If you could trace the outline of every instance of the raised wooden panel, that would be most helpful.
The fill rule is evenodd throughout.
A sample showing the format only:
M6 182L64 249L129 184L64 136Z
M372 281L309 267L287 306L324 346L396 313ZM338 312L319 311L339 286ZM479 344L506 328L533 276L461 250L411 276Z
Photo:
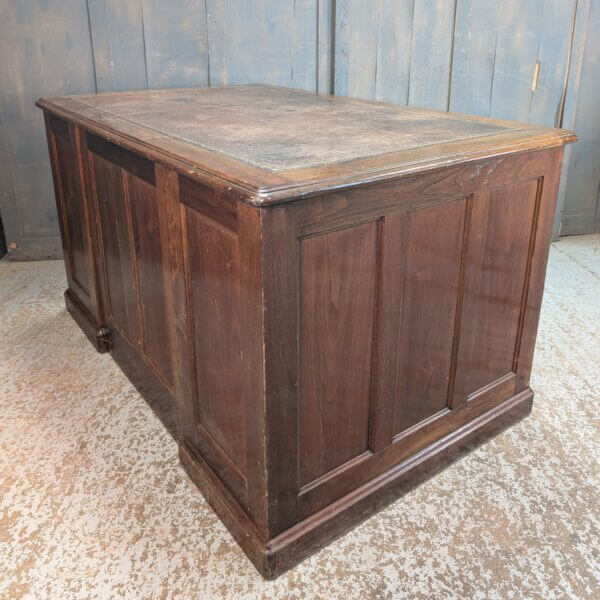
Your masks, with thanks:
M107 315L131 344L140 345L140 329L134 263L134 250L131 232L131 222L128 206L128 193L125 174L123 170L95 153L91 153L97 202L104 262L104 283Z
M142 351L146 359L160 375L168 386L172 386L171 345L167 324L166 311L164 266L162 260L161 236L156 188L145 181L128 175L127 179L128 193L132 217L132 230L134 240L140 302Z
M464 198L409 213L407 218L405 250L402 264L404 272L401 324L394 426L394 432L399 433L446 408L448 399L448 388L451 375L452 353L462 256L467 203L468 199Z
M197 400L195 404L196 425L208 446L207 451L215 454L215 459L227 464L237 477L237 485L246 485L243 480L246 463L245 436L245 408L243 399L242 376L240 301L240 254L238 237L229 230L192 209L184 207L185 222L184 231L187 247L186 256L188 275L189 316L193 333L192 341L195 358L194 365ZM210 465L212 461L210 456L205 456Z
M300 420L299 425L300 483L305 484L367 451L371 394L372 353L377 284L378 222L368 223L304 239L300 243Z
M71 135L67 123L57 118L51 120L54 139L60 192L62 201L62 215L64 228L67 239L66 250L69 274L71 278L77 286L76 291L80 299L90 311L94 312L91 303L91 265L90 250L87 235L86 218L82 184L76 152L75 140L71 140Z
M464 312L461 328L454 401L460 403L479 390L496 382L515 371L520 331L523 314L526 290L526 276L533 246L533 234L539 183L538 178L495 188L490 191L488 202L483 196L474 209L473 232L470 242Z

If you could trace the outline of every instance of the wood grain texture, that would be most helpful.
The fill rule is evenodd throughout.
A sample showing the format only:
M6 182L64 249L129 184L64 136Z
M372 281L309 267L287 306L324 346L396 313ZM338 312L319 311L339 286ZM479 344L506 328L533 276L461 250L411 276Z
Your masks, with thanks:
M208 19L208 34L210 53L210 80L212 84L244 83L251 82L284 85L316 90L317 40L317 0L285 0L278 2L259 0L250 5L243 0L206 0Z
M445 409L447 405L459 287L467 211L467 200L463 198L443 204L414 211L408 215L403 270L403 297L401 305L400 344L398 351L398 367L394 427L394 434L399 433Z
M600 230L600 147L598 140L600 133L600 109L598 101L600 74L600 7L597 2L590 2L587 18L588 25L579 73L574 69L574 77L571 84L571 98L577 92L577 104L569 107L570 117L573 121L573 126L581 130L581 144L572 150L565 183L565 200L562 215L560 234L565 235L589 233ZM585 18L585 12L580 18Z
M510 184L490 190L488 204L477 209L485 212L485 227L480 244L476 244L469 256L464 311L470 317L462 321L460 350L458 360L455 393L455 401L461 402L482 388L515 371L515 356L523 307L522 303L527 283L526 277L530 255L530 246L535 224L536 205L538 200L539 179L534 179L521 183ZM480 223L474 222L474 235L478 236L476 227Z
M3 2L0 8L0 132L3 160L0 169L0 184L2 191L0 208L10 254L15 259L59 257L59 230L57 213L54 204L51 172L45 138L43 120L32 104L39 95L84 93L94 91L94 74L85 3L53 0L29 0L25 2Z
M531 89L535 64L537 60L540 41L540 33L544 9L544 0L533 0L527 4L514 1L508 1L503 3L499 20L494 67L494 76L491 96L490 115L499 118L511 118L521 121L528 121L532 95Z
M447 110L450 91L450 80L452 56L452 43L454 28L456 5L456 0L432 0L428 2L415 2L414 9L411 49L411 58L408 103L412 106L442 110Z
M144 89L148 87L145 50L142 0L133 0L126 2L115 0L88 0L89 32L93 54L96 86L96 91L103 92L120 91L134 89Z
M582 129L588 135L591 149L571 158L569 150L565 156L565 178L559 196L554 236L558 235L561 214L566 203L565 233L579 233L595 230L598 181L593 145L599 134L585 125L596 122L594 76L595 12L590 20L590 0L540 0L527 4L511 0L424 2L404 1L379 0L370 3L327 0L264 0L250 4L239 1L184 0L175 9L154 0L68 2L30 0L1 7L0 29L4 60L0 69L0 132L0 180L4 191L0 207L13 259L60 256L56 212L52 205L49 163L45 154L42 124L31 106L36 97L97 91L205 85L212 83L252 81L280 84L328 93L332 91L405 104L411 87L412 105L428 105L477 115L516 118L528 122ZM540 64L538 88L532 94L530 87L536 59ZM579 86L586 42L588 46L583 85ZM580 88L583 114L575 124ZM571 184L566 185L568 163L573 162Z
M545 0L543 10L538 53L540 68L537 87L531 98L528 122L533 123L553 123L557 126L561 126L562 99L564 91L569 60L569 51L572 41L573 23L577 1L572 0Z
M130 232L130 221L128 191L124 173L119 167L99 156L92 154L93 173L103 255L105 304L108 319L112 321L131 344L140 345L140 326L137 306L133 257L133 242Z
M334 90L337 95L371 99L375 99L375 86L377 75L377 46L380 12L380 1L359 3L348 0L338 0L336 4L335 37L336 48L335 57L335 73Z
M208 42L205 0L179 0L176 7L161 0L142 0L144 45L145 49L145 68L147 75L147 85L150 89L170 87L183 87L195 85L209 85Z
M400 104L408 104L410 77L412 31L414 11L414 1L397 2L393 0L381 0L377 49L377 64L375 82L375 99Z
M378 223L372 222L361 225L305 239L300 242L300 377L299 423L300 485L307 484L321 475L367 451L371 389L371 376L376 295Z
M563 92L563 105L560 123L561 127L574 128L577 112L581 78L589 20L591 0L578 0L576 6L573 31L570 47L568 70L568 74L566 78L566 86ZM565 150L556 205L552 235L553 241L559 238L561 227L561 219L567 198L567 191L568 173L572 156L572 148L568 146ZM570 201L576 197L569 194Z
M327 189L361 185L430 169L498 155L561 145L575 139L574 134L563 130L391 105L344 98L336 98L271 86L250 85L212 88L131 92L124 95L109 94L40 100L38 105L59 115L67 115L99 135L98 121L111 140L150 159L166 161L188 177L230 193L254 205L264 206L305 197Z
M191 209L185 209L185 220L187 247L187 258L191 308L190 322L193 326L197 404L196 408L197 422L225 452L241 472L245 472L245 409L242 400L240 321L240 255L238 237L205 219Z
M136 260L142 335L141 339L142 351L145 357L161 375L167 387L171 388L173 380L171 359L172 349L165 314L167 310L167 296L165 287L158 199L155 188L145 181L134 177L129 177L127 182L129 199L131 207L131 224Z
M320 179L320 188L298 201L256 207L239 189L222 183L233 163L211 154L215 172L198 182L192 169L166 153L185 151L176 141L155 154L144 145L153 134L141 128L111 134L105 120L62 120L55 113L46 116L61 208L68 247L70 227L88 229L73 236L76 249L86 238L92 276L100 266L98 323L77 296L74 278L66 294L67 308L91 340L101 341L172 431L170 420L176 411L180 455L188 471L265 576L273 576L419 480L430 466L446 464L463 446L530 410L532 393L528 387L564 139L572 136L552 129L542 143L537 133L522 133L508 152L490 143L487 159L467 160L451 165L442 160L424 172L388 173L387 180L365 183L355 161L343 163L344 173L357 184L340 188L336 180ZM80 205L63 202L59 153L66 167L78 166L84 186ZM136 93L113 96L126 112ZM369 159L371 167L387 168L388 155ZM429 114L437 136L438 113L416 111L420 121ZM470 127L470 119L450 117L460 128ZM441 148L424 144L413 159L424 149L439 154ZM358 111L378 105L353 101ZM496 134L475 141L481 145L496 139ZM94 219L85 209L90 194ZM69 188L77 182L63 174Z
M494 69L496 54L500 12L502 11L502 3L477 0L457 0L451 77L452 81L450 93L449 110L464 113L486 116L490 116L492 86L494 78Z

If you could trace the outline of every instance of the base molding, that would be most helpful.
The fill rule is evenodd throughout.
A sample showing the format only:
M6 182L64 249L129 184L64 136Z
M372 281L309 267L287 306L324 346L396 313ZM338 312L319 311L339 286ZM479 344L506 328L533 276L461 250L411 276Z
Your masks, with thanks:
M200 489L208 502L227 527L253 564L265 578L273 579L383 508L496 434L527 416L532 411L533 391L528 388L491 409L402 462L272 539L265 541L255 525L203 460L184 440L180 440L179 451L182 465L192 480Z
M101 335L98 335L101 328L100 325L78 298L69 288L64 292L64 296L67 310L89 340L99 353L104 353L108 351L110 347L105 341Z
M154 374L138 353L129 344L118 331L97 323L86 308L71 290L67 289L64 294L67 310L89 340L99 353L109 352L115 362L142 396L175 440L178 436L177 431L174 400L171 392Z

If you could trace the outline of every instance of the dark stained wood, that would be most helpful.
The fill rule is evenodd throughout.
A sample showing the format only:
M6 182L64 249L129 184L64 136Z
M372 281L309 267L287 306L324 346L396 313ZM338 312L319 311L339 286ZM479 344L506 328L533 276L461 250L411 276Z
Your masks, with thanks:
M304 239L300 243L300 355L299 422L300 484L304 485L368 450L369 409L371 396L372 344L375 317L377 266L377 221Z
M236 233L238 232L238 217L236 201L230 195L215 191L200 183L191 180L185 177L180 177L179 183L180 195L180 200L189 207Z
M193 330L197 400L196 408L197 422L228 456L241 474L245 472L245 430L241 372L240 309L240 254L238 237L206 220L192 210L185 208L185 234L187 242L187 257L191 318Z
M251 203L262 206L289 201L335 188L348 188L442 167L519 151L560 146L576 139L569 131L479 117L468 117L339 97L321 97L297 90L257 85L181 90L156 90L38 100L38 106L71 119L96 134L113 139L125 147L153 160L166 161L189 177L225 191L233 190L246 196ZM364 149L347 156L345 139L357 138L355 146ZM350 128L334 141L329 133L339 127ZM293 159L297 154L309 158L300 169ZM386 146L377 141L387 129ZM334 143L337 150L331 159L328 152ZM211 123L215 133L206 134ZM277 138L272 137L276 126Z
M107 317L120 331L130 343L136 345L140 345L140 321L136 299L136 292L133 239L130 233L130 218L128 186L124 172L116 165L93 153L92 154L93 173L103 255L105 304Z
M514 371L515 352L518 341L517 334L523 308L522 301L526 285L525 276L530 258L530 248L539 183L537 179L511 184L489 190L487 213L481 253L469 260L467 279L467 291L464 310L469 317L463 320L454 396L458 402L464 401L471 394Z
M574 137L569 132L343 100L318 100L307 94L250 86L217 93L170 91L39 101L44 108L69 284L66 307L98 349L108 350L178 439L182 464L263 575L276 576L496 431L530 412L532 397L529 383L563 144ZM324 121L314 116L315 107L338 119L347 149L335 141L327 160L321 160L330 131L311 135L310 126ZM374 139L385 123L392 129L401 123L395 148L381 155L391 136ZM372 111L365 123L354 125L346 120ZM251 106L259 97L272 103L270 108ZM282 121L268 123L269 110ZM294 106L305 114L285 115ZM214 101L227 97L227 109ZM284 149L281 131L289 133Z
M150 161L92 134L87 134L87 146L90 151L97 155L127 171L139 178L154 186L155 182L154 164Z
M432 207L428 207L409 213L406 234L406 247L402 265L404 279L403 284L403 297L401 305L400 344L398 352L398 366L394 429L394 433L399 433L438 413L446 408L451 370L452 350L463 245L463 236L467 211L467 200L463 198Z
M172 386L171 343L165 317L166 307L166 290L162 257L162 247L158 200L155 188L142 179L129 177L127 181L128 189L128 197L131 209L131 229L133 236L138 277L142 351L145 357L162 376L170 388Z
M298 522L299 450L299 359L298 355L300 274L298 255L297 223L294 214L282 207L275 207L269 211L261 211L261 261L262 291L261 307L264 330L262 336L264 357L263 368L265 404L265 474L267 489L267 507L265 536L268 540Z

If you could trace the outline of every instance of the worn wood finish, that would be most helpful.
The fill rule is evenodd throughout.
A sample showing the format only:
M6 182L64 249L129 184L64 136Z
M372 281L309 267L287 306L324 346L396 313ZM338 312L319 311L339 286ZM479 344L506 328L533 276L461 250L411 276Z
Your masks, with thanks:
M67 307L92 341L112 355L179 441L182 464L261 572L271 578L454 459L467 448L529 412L532 399L529 380L564 143L574 140L572 132L339 99L327 100L291 90L241 86L216 92L194 90L43 100L68 272ZM327 146L322 136L305 137L316 108L321 117L339 122L352 155L332 144L328 159L313 165ZM391 152L372 136L392 122L402 130ZM219 135L186 127L186 117L198 126L209 112ZM263 107L252 107L257 97L265 99L279 123L266 123ZM227 98L229 109L214 113L214 98ZM343 122L367 111L370 117L357 126ZM287 133L286 149L271 141L278 131ZM154 124L163 119L160 129L138 121L145 114ZM285 117L292 105L304 114Z

